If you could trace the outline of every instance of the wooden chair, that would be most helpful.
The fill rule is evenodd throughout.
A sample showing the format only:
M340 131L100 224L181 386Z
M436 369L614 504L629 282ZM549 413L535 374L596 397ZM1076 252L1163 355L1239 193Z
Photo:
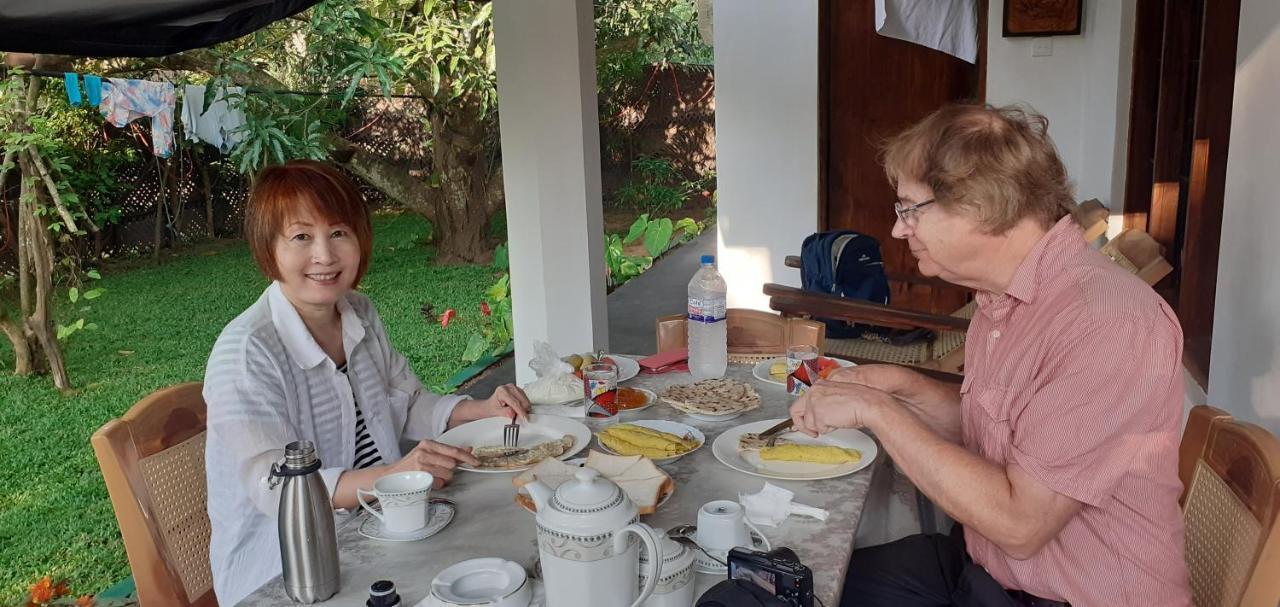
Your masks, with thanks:
M92 435L91 441L114 508L142 606L216 607L209 557L210 524L207 512L207 490L205 473L206 409L200 381L163 388L143 398L120 418L109 421Z
M754 363L785 355L788 345L812 345L822 352L825 340L825 325L820 322L797 318L786 318L767 312L745 309L729 309L726 313L728 358L730 362L743 363ZM657 351L662 352L687 346L687 319L685 314L659 317L656 322Z
M770 307L786 316L831 318L901 329L929 329L935 334L932 339L904 345L897 345L862 339L827 339L825 351L830 354L862 362L882 362L899 364L960 375L963 369L965 333L975 310L971 291L967 295L968 303L946 315L911 310L806 291L798 288L770 283L764 286L764 293L770 296ZM1146 232L1127 230L1102 246L1100 251L1153 286L1173 269L1160 255L1159 245ZM1072 215L1083 228L1086 241L1093 242L1102 237L1107 227L1108 210L1095 199L1080 204ZM926 289L933 294L963 289L942 280L887 271L890 283L903 284L912 289ZM802 267L799 256L787 256L785 262L788 267Z
M1181 501L1186 529L1186 553L1194 604L1199 607L1274 606L1280 603L1280 441L1261 427L1236 421L1224 411L1208 406L1197 406L1191 410L1180 446L1179 471L1184 488Z

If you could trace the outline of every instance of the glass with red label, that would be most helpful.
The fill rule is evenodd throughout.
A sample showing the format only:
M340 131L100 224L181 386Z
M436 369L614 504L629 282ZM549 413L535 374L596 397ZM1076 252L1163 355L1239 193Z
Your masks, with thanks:
M618 381L618 370L615 365L607 362L596 362L583 367L582 375L584 390L584 405L588 407L588 413L592 410L594 405L609 412L609 416L616 415L618 411L617 399Z
M818 378L818 362L819 354L817 348L811 345L793 345L787 349L787 365L788 369L787 382L787 393L798 396L803 394Z

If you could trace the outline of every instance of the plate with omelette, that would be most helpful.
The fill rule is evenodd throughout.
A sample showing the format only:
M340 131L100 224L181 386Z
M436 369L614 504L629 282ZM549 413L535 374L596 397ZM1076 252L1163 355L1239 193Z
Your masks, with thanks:
M773 447L768 447L758 435L784 420L777 418L748 423L726 430L717 437L712 445L712 453L719 461L733 469L755 476L785 480L818 480L838 477L854 473L871 464L878 455L878 446L871 437L857 429L840 429L813 439L795 431L783 433Z

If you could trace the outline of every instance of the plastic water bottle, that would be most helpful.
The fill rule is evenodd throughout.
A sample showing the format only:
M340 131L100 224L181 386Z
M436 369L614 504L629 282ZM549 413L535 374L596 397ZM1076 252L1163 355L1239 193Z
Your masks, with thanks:
M725 281L714 265L715 259L713 255L702 255L701 266L688 285L688 332L687 337L689 356L688 364L691 375L698 380L723 377L727 364L726 301L727 288Z

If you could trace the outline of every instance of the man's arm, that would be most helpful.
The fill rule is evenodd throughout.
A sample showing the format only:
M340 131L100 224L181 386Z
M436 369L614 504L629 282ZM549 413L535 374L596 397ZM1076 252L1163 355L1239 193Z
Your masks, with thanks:
M954 519L993 542L1012 558L1027 559L1039 552L1081 509L1082 503L1056 492L1032 478L1014 462L1002 468L941 435L908 408L887 402L868 409L867 427L875 433L894 462L920 490Z

